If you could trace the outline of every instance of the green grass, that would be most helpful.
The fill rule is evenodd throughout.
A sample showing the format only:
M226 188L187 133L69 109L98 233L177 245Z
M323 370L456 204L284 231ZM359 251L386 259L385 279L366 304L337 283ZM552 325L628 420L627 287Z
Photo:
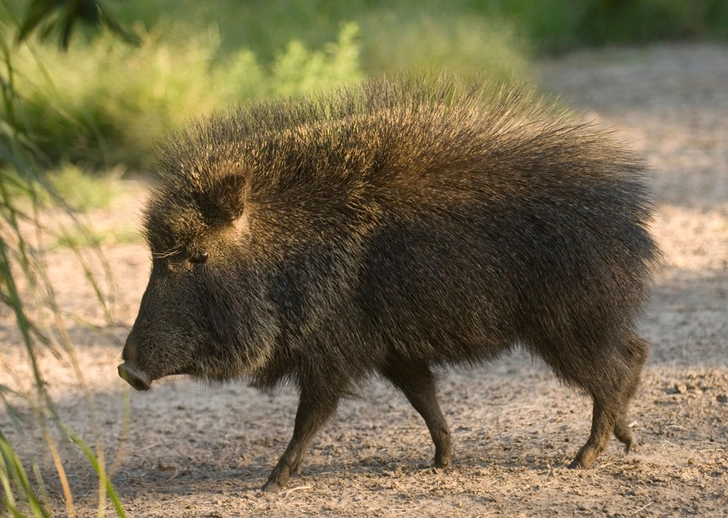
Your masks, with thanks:
M26 180L18 175L17 171L10 167L0 168L0 180L16 202L19 209L31 210L33 203L41 203L45 205L51 205L58 199L62 199L69 210L83 212L111 207L114 201L124 190L122 175L125 169L119 168L106 172L101 172L91 175L74 165L66 163L61 165L59 169L47 171L43 174L47 183L41 188L35 188L29 189L25 182Z
M92 247L98 247L102 245L112 245L138 243L142 241L143 237L139 230L134 225L130 224L128 226L111 230L89 232L76 229L72 231L66 231L59 235L55 241L50 246L51 249L60 248L68 248L73 250L77 250Z
M122 189L121 180L122 169L92 176L87 175L79 168L71 164L67 164L49 176L52 185L69 206L75 210L86 211L102 208L108 208L116 197L120 194Z

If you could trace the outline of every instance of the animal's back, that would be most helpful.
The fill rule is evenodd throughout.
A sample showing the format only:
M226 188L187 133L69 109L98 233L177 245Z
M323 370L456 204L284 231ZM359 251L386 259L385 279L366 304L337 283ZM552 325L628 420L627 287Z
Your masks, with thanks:
M169 148L176 164L185 157L193 174L198 161L229 163L247 177L245 198L251 229L251 251L269 262L278 253L281 261L315 261L326 276L339 275L339 282L324 283L325 296L307 298L325 306L355 305L364 337L402 343L431 343L430 359L444 361L473 360L515 341L532 342L538 337L579 336L590 326L605 333L622 326L628 329L645 300L651 269L659 254L647 228L652 213L642 163L604 132L571 116L554 116L554 108L516 89L485 97L480 87L444 80L398 82L379 80L326 97L260 104L212 118ZM349 272L324 268L343 260Z

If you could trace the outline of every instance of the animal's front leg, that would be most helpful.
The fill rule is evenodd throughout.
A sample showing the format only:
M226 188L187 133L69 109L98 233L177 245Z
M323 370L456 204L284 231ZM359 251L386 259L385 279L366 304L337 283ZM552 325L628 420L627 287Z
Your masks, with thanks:
M285 451L263 487L263 491L275 491L285 486L292 474L299 471L312 440L316 433L335 412L341 395L327 390L321 391L309 386L304 385L301 390L301 394L297 411L293 435Z

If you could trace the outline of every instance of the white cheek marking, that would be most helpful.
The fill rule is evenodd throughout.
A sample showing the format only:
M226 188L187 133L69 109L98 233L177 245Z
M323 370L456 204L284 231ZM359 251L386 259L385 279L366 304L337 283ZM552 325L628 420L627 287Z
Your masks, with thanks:
M233 225L238 235L243 235L249 233L250 227L249 213L249 209L246 208L241 216L234 221Z

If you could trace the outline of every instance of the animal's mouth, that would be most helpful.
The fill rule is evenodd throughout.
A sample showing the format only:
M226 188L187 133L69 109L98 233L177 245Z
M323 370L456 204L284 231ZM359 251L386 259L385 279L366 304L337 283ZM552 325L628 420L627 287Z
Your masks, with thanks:
M135 390L144 391L151 389L151 381L148 375L129 363L125 362L118 366L118 370L119 376L130 384Z

